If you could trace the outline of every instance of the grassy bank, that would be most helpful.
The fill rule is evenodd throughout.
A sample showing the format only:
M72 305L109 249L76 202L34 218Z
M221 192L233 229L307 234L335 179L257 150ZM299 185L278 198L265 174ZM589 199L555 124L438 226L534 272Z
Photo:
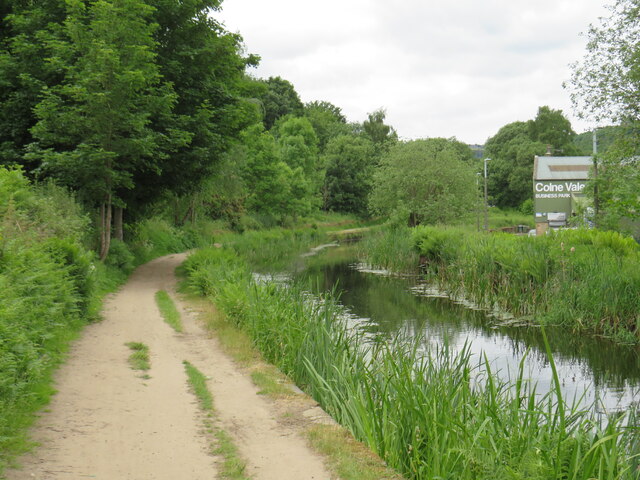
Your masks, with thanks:
M372 263L381 265L393 270L405 271L421 263L428 279L454 296L462 296L488 308L498 308L520 317L528 317L532 322L563 325L574 330L606 335L624 342L639 342L640 329L640 247L633 239L616 233L593 230L567 230L540 237L531 237L497 233L485 234L456 228L422 226L414 228L389 228L380 230L361 244L360 256Z
M512 383L495 380L486 364L475 365L467 352L455 354L445 349L429 352L421 351L419 339L411 343L398 338L393 344L372 344L357 333L350 332L342 320L340 307L329 298L314 300L299 287L285 287L270 283L255 283L244 258L231 249L206 249L191 255L184 266L191 288L213 299L229 320L246 331L267 360L275 364L315 398L336 419L351 430L356 438L364 441L389 464L410 478L423 479L448 478L454 479L537 478L605 479L636 478L636 465L632 457L635 446L633 432L624 428L625 416L613 417L601 424L562 398L557 377L555 389L541 398L524 379L522 371Z

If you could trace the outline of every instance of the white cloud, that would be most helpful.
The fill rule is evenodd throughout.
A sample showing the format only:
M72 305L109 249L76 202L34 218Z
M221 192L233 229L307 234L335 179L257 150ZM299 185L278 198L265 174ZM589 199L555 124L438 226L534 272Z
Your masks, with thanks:
M229 30L241 32L249 52L261 55L262 61L255 74L262 77L280 76L292 82L303 101L327 100L342 108L350 121L363 121L368 113L380 107L386 108L388 120L403 138L451 136L470 143L482 143L505 124L534 117L540 105L563 109L577 131L585 129L572 115L568 94L561 85L570 75L568 64L583 56L585 39L578 36L604 12L601 0L451 0L405 0L394 2L379 0L326 0L322 2L306 2L298 0L227 0L217 18L222 20Z

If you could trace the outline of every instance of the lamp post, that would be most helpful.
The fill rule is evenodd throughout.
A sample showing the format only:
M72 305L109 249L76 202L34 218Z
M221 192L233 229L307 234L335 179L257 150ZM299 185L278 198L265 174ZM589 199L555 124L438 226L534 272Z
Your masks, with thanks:
M490 158L485 158L484 161L484 231L488 231L488 200L487 179L487 162L491 160Z
M480 172L477 172L476 181L476 201L475 201L477 232L481 231L480 230L480 198L481 198L479 190L479 181L481 174Z

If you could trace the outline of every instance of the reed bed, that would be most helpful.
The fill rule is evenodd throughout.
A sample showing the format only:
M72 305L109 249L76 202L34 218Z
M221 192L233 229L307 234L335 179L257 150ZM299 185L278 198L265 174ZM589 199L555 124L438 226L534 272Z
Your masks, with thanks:
M406 272L417 271L419 256L416 250L413 246L411 235L411 229L404 227L394 226L389 228L378 228L365 235L363 239L356 245L357 253L360 259L369 264L392 270Z
M289 267L292 261L302 253L309 250L313 246L323 243L329 243L329 239L323 229L318 228L296 229L286 229L279 228L270 230L248 231L241 234L229 234L219 237L219 241L241 255L252 267L256 271L272 271L283 270Z
M487 362L471 356L468 350L454 352L445 346L426 352L420 339L397 338L389 342L379 343L348 327L341 308L329 294L324 298L311 297L301 286L254 282L245 260L229 249L206 249L191 255L184 265L189 285L195 290L212 298L230 321L246 330L267 359L275 364L311 395L338 421L351 430L355 437L365 442L390 465L411 479L638 479L636 430L624 413L597 420L577 401L567 402L562 396L557 375L554 390L540 396L524 377L522 364L514 380L504 381L494 378Z
M498 309L529 320L533 323L561 325L577 331L606 335L623 342L638 343L640 339L640 248L633 239L616 233L593 230L566 230L539 237L529 237L498 233L488 235L450 227L422 226L398 232L397 228L379 231L375 239L363 244L360 255L371 263L382 265L393 270L407 270L406 263L407 254L398 253L399 235L404 235L403 246L419 259L427 279L453 296L466 298L489 309Z

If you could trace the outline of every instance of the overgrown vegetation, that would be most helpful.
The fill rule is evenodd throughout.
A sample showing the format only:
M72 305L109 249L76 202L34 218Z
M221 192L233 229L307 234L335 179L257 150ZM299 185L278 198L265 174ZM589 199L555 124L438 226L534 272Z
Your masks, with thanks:
M0 473L14 452L22 451L27 446L23 432L32 420L32 413L46 403L53 390L49 386L52 370L62 360L68 344L85 322L97 316L99 279L93 260L94 256L83 247L82 240L86 238L88 219L64 190L48 184L34 189L19 171L0 168L0 309Z
M113 290L124 281L135 266L154 257L210 243L213 239L207 232L207 223L203 228L179 231L161 219L150 219L130 228L131 244L115 241L105 262L100 262L91 248L97 242L90 218L67 190L48 183L33 186L20 170L0 168L0 473L14 456L27 448L26 430L33 420L33 413L47 403L53 391L50 385L52 371L62 360L70 342L86 322L98 320L101 300L105 293Z
M423 352L419 338L414 342L399 338L389 343L372 343L360 334L349 330L340 318L341 309L331 298L313 299L296 285L287 287L253 280L244 260L228 249L206 249L191 255L185 265L191 287L213 299L229 320L247 331L253 342L269 361L273 362L320 402L323 407L390 464L410 478L459 478L463 479L528 478L618 479L636 477L634 432L625 428L625 415L619 415L599 422L574 403L567 403L562 396L557 376L552 391L541 397L525 379L522 369L511 383L495 380L487 363L474 364L466 350L456 355L445 347Z

